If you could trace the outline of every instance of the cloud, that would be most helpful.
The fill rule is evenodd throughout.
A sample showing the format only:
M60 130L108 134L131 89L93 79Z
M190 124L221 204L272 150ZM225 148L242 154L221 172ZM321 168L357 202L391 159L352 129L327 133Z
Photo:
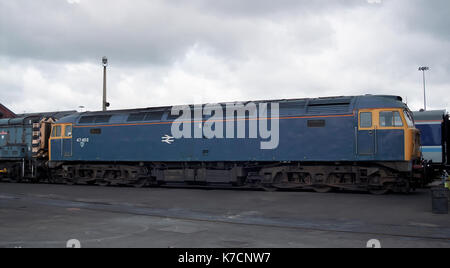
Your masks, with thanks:
M217 0L213 1L205 0L191 0L189 3L199 9L229 17L230 16L241 16L245 17L260 16L274 16L281 15L285 16L294 15L303 15L310 12L319 13L335 9L355 7L356 6L364 6L367 2L364 0L302 0L280 0L276 1L268 0L248 0L244 1L240 0ZM182 5L187 2L184 0L168 0L171 2L178 5Z
M387 0L375 4L365 0L355 1L251 0L247 1L223 0L211 1L201 0L183 1L179 0L129 1L119 0L78 1L70 3L65 1L0 0L0 67L0 89L3 103L17 111L34 111L54 109L73 109L82 105L93 111L101 107L102 70L100 64L101 57L107 55L111 61L108 70L108 99L114 109L219 101L313 97L333 95L374 94L396 94L406 98L414 110L422 107L422 78L417 69L421 64L433 67L429 74L429 103L431 107L440 109L448 106L450 59L446 56L450 47L448 33L444 25L449 20L445 13L449 5L446 1ZM422 16L428 20L420 24Z
M390 0L389 4L393 10L396 10L400 16L397 21L404 25L404 30L412 32L418 32L422 34L448 42L450 38L450 33L448 30L448 26L450 23L449 9L450 3L445 0L435 0L431 1L419 0L400 0L396 1Z
M124 0L108 1L104 0L92 1L38 1L27 0L9 1L1 0L0 5L0 54L21 58L32 58L44 60L75 61L91 61L101 55L106 54L124 64L171 64L192 46L198 43L216 50L218 54L234 57L241 57L247 46L257 46L256 41L261 42L263 38L270 38L264 26L275 21L285 21L287 17L299 21L299 12L308 18L315 15L304 12L318 12L343 5L350 6L365 1L305 1L291 0L271 1L265 0L237 1L233 0L203 1L155 0L151 1L135 0L132 4ZM310 25L306 24L298 28L298 33L307 32ZM302 39L302 43L307 43L308 39ZM310 32L306 37L312 37ZM234 13L240 14L237 18Z

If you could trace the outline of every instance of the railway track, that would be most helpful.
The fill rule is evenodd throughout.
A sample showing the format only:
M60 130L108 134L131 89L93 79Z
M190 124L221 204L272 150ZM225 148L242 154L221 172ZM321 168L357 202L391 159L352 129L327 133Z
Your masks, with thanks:
M194 189L217 190L232 190L255 191L265 191L269 192L280 191L310 191L319 193L342 192L366 193L367 191L362 188L359 188L352 185L339 187L327 186L323 186L319 187L299 185L292 183L278 184L268 185L259 183L242 185L238 186L231 184L224 183L222 184L212 184L178 183L150 184L122 184L82 183L55 182L50 180L35 182L31 180L25 180L19 181L6 178L0 178L0 183L32 184L63 185L80 185L104 187L147 188L164 188L168 189L172 188L183 189ZM384 195L391 192L394 193L408 194L417 190L416 188L405 191L395 191L387 189L375 189L367 192L374 195Z

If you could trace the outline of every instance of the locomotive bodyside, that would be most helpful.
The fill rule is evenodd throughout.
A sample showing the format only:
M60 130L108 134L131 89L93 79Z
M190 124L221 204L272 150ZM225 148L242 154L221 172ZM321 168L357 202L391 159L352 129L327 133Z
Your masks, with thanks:
M183 162L198 161L202 162L233 161L334 161L338 159L351 161L355 160L353 139L354 114L326 116L310 116L303 118L295 116L280 119L280 129L279 146L273 150L264 150L260 149L261 138L229 139L175 139L169 144L162 140L167 135L171 136L171 129L172 121L164 121L152 123L130 124L95 124L91 125L63 124L64 128L73 128L73 137L65 136L58 138L52 137L52 161L126 162ZM309 120L319 120L325 120L325 126L312 128L305 131ZM339 129L341 135L330 135L330 129ZM127 116L115 115L111 121L120 117L126 120ZM199 124L193 124L192 128L197 127ZM246 133L250 133L247 124ZM325 145L323 141L328 141Z

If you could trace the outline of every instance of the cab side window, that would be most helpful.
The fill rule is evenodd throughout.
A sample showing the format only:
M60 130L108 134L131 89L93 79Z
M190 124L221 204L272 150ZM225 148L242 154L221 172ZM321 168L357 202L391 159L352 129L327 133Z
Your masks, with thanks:
M415 127L414 120L411 114L409 114L411 113L405 110L404 113L404 114L407 124L410 128L414 128Z
M380 126L383 127L402 127L403 125L403 123L399 112L387 111L389 112L380 112Z
M65 128L65 135L63 136L68 137L72 137L72 126L70 125L66 125Z
M52 137L61 137L61 126L54 126L53 129L52 133Z
M360 127L363 128L371 128L372 126L372 113L370 112L361 112L360 115Z

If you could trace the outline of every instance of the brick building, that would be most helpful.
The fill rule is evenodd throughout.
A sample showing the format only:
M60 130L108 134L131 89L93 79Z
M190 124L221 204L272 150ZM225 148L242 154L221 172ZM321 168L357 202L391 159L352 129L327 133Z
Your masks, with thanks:
M0 119L5 118L12 118L16 117L16 114L15 114L10 110L6 107L4 105L0 104Z

